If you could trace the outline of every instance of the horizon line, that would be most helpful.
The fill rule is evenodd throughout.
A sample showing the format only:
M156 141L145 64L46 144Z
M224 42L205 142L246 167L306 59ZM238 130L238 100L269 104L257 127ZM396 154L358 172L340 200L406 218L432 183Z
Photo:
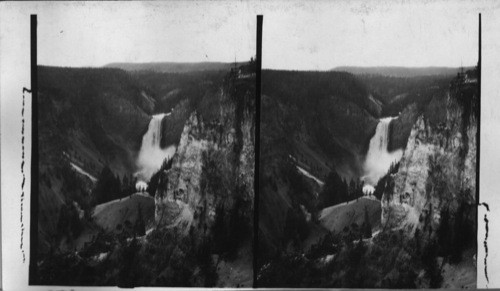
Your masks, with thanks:
M151 61L137 62L117 61L109 62L102 65L64 65L48 64L38 63L37 66L55 67L76 68L102 68L114 64L167 64L165 63L174 64L197 64L212 63L225 64L242 63L249 62L251 58L256 58L252 56L247 59L232 61Z
M470 65L452 66L431 66L433 65L425 66L416 66L394 65L370 65L366 66L354 65L346 65L336 66L328 68L310 68L304 69L306 68L300 69L286 68L268 67L263 66L262 70L274 70L297 71L333 71L339 68L361 68L365 69L374 68L391 68L414 69L430 69L434 68L445 69L454 69L465 68L476 67L478 64L468 64Z

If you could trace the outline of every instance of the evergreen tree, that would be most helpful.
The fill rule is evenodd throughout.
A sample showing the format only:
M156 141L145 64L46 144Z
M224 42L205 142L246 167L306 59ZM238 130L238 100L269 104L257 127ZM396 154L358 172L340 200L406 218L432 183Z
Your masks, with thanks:
M172 158L166 158L163 162L161 168L156 172L152 176L148 185L147 192L153 197L159 188L160 192L161 190L166 189L166 184L168 183L168 179L164 173L164 171L170 169L172 165Z
M349 183L349 196L352 196L354 199L354 197L356 194L356 184L354 180L352 178Z
M145 235L146 229L144 220L142 212L141 204L139 202L138 207L138 214L137 219L135 225L135 231L136 235L141 236Z
M364 217L363 230L363 234L365 238L371 238L372 236L372 227L370 221L368 209L365 205L364 212Z
M100 174L97 182L95 187L93 191L93 196L94 204L99 204L107 202L115 199L119 197L121 192L121 185L119 178L114 175L109 167L105 166L102 170Z
M349 187L346 181L339 176L335 171L331 171L326 180L322 190L319 195L318 208L323 208L327 207L347 201L350 199L349 194Z
M468 241L466 240L470 239L470 235L467 234L468 230L466 226L465 219L465 205L463 201L459 206L454 216L453 226L453 230L451 235L450 244L450 250L451 258L450 258L453 263L457 263L461 261L462 257L461 253L465 248Z
M450 217L448 208L445 208L441 210L441 220L437 231L438 241L441 250L443 255L447 256L449 254L450 250L450 245L451 241L450 240L451 236L450 221Z
M130 185L127 175L124 175L122 179L122 192L124 192L129 190Z
M436 246L434 240L425 246L421 256L422 262L424 266L425 273L430 282L430 288L440 288L443 278L441 274L441 271L438 265L437 261Z

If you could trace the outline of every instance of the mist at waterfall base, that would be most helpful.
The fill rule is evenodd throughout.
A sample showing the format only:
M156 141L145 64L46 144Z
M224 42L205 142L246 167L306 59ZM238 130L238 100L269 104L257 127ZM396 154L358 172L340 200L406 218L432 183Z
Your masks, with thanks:
M147 188L147 184L154 173L160 169L165 159L172 157L175 153L176 149L176 145L170 145L163 149L160 147L161 133L161 127L162 119L169 114L156 114L158 115L153 115L148 127L146 134L143 137L141 146L136 163L138 170L135 174L137 178L136 189L139 191L145 191Z
M390 168L391 164L396 163L400 160L403 154L403 150L399 149L391 152L388 151L389 133L389 125L391 121L398 117L389 117L385 118L381 118L377 126L375 134L370 141L369 148L365 161L363 169L364 169L364 175L361 179L364 181L363 192L366 195L370 195L375 191L375 187L378 181L387 173Z

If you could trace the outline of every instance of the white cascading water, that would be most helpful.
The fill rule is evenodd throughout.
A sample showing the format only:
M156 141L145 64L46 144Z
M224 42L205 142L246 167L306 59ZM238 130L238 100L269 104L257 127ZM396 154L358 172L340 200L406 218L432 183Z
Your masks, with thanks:
M148 130L143 137L140 151L136 162L138 170L135 175L138 179L136 186L137 191L145 191L147 187L147 183L153 174L160 169L164 160L168 157L172 157L176 150L175 145L171 145L164 149L160 148L161 132L161 124L164 117L169 114L156 114L158 115L153 115L148 127Z
M388 171L392 163L397 163L401 158L404 151L400 149L390 152L388 151L389 135L389 125L391 121L398 117L381 118L376 128L376 132L370 141L369 148L365 161L364 168L364 175L362 178L365 184L363 188L364 195L371 195L374 191L377 183Z

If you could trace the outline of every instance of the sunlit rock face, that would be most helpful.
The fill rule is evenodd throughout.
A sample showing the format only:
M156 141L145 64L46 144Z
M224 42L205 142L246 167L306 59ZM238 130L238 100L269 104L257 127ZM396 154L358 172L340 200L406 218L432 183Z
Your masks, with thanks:
M428 232L432 237L439 226L441 209L448 208L453 214L462 202L471 205L475 205L476 179L476 144L477 120L474 114L464 114L464 107L457 102L456 91L445 95L435 96L430 103L424 114L419 117L413 127L397 173L393 175L394 187L392 192L384 194L382 198L382 224L389 228L404 229L413 234L416 229Z
M158 225L181 225L187 231L190 226L197 227L205 231L209 231L217 215L226 215L237 203L245 205L242 209L243 216L252 217L253 202L254 156L254 112L249 108L240 111L241 115L236 114L238 104L226 90L221 89L218 93L210 97L219 107L209 115L201 112L193 112L185 124L176 153L173 158L172 167L163 173L162 182L155 194L156 206L155 216ZM248 94L243 96L238 100L245 100L253 96ZM223 214L217 213L217 209L222 209Z
M202 137L203 125L194 112L186 123L181 137L177 152L174 156L171 169L164 173L166 183L157 190L155 197L156 201L156 219L158 223L172 224L177 217L171 212L180 212L181 208L191 205L189 209L192 213L200 201L200 185L202 173L203 157L203 152L207 150L209 142Z

